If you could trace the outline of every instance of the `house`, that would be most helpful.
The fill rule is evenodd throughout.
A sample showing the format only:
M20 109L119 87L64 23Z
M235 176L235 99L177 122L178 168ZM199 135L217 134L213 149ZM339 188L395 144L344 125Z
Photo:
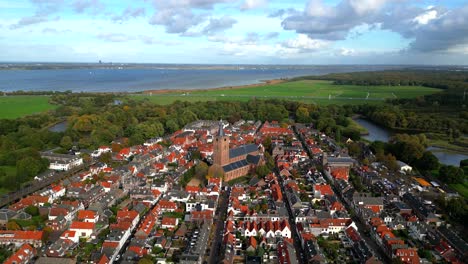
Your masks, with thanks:
M405 163L401 161L397 161L398 166L400 171L404 172L405 173L411 173L412 169L412 167Z
M79 234L75 231L70 230L66 230L60 235L60 239L66 239L70 240L75 243L78 243L79 241Z
M408 264L418 264L420 263L420 259L417 252L417 249L413 248L398 248L400 249L396 249L395 254L403 263Z
M135 228L140 219L140 216L137 211L131 210L121 210L117 212L117 214L116 219L117 217L117 223L129 223L132 230Z
M369 196L366 194L360 194L358 193L353 196L353 204L356 209L363 209L363 208L371 210L373 212L378 214L383 210L384 206L383 201L383 197L373 197Z
M315 184L313 188L314 190L314 197L319 199L323 199L325 196L330 195L334 195L334 193L332 190L330 185L326 184Z
M70 227L70 231L76 231L79 237L90 238L92 233L94 232L95 227L95 223L89 222L81 222L75 221L71 223Z
M161 222L161 228L166 229L175 229L177 226L179 222L179 220L178 218L168 217L163 217L162 221Z
M246 251L249 252L255 252L257 248L257 241L255 237L252 236L248 239Z
M161 212L173 212L178 209L177 203L166 200L160 200L157 206L159 207Z
M18 246L25 244L30 244L34 246L35 247L41 247L42 245L43 231L20 231L4 230L0 230L0 245L5 245L14 244Z
M5 260L4 264L26 264L32 262L33 258L35 257L37 253L35 249L28 244L23 244L18 251L17 251L7 259Z
M99 216L95 211L87 210L79 210L78 213L77 220L83 222L88 222L95 223L98 221L99 217Z
M53 170L62 171L67 171L75 167L79 166L83 164L83 160L81 157L73 155L63 154L59 154L48 151L49 152L43 152L41 153L41 157L46 159L49 160L50 164L49 165L49 169Z

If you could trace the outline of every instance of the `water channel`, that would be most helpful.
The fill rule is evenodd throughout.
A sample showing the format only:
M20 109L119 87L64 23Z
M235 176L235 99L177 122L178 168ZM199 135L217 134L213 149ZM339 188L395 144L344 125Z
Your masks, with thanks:
M362 137L370 141L377 141L388 142L393 133L392 131L378 125L366 119L360 118L355 119L356 122L367 129L369 134ZM448 151L442 148L434 147L430 146L427 150L429 150L438 158L440 162L444 164L449 165L459 166L461 160L468 159L468 155L465 154Z

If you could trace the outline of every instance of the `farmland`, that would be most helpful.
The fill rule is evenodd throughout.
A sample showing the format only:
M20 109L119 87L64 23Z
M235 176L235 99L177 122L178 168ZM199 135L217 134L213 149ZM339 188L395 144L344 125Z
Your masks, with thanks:
M8 119L12 119L28 115L45 111L56 108L55 106L48 103L49 97L47 96L34 95L32 96L0 96L0 119L4 118Z
M383 103L385 99L402 98L412 98L442 91L438 89L419 86L369 86L347 85L334 85L331 81L313 80L300 80L302 81L286 82L275 84L250 87L215 89L171 92L151 95L145 94L134 95L134 99L141 99L146 98L153 102L160 104L168 104L176 100L187 101L246 101L253 98L264 99L282 99L300 101L305 103L326 104L350 104L373 103Z

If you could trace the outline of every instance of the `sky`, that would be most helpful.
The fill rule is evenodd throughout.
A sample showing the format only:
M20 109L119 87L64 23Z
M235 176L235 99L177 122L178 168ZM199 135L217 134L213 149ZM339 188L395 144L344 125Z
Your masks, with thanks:
M244 64L395 64L466 65L468 60L468 1L463 0L0 0L0 62L95 62L150 63Z

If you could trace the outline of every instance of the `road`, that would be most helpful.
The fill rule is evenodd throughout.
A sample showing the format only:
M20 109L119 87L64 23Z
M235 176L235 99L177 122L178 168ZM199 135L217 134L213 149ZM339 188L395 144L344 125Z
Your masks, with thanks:
M365 223L363 223L361 219L356 216L351 216L351 218L356 225L358 229L357 231L364 240L375 256L381 260L385 260L387 262L391 261L384 252L382 248L369 236L365 233L363 231L367 229ZM351 206L344 200L340 192L336 188L334 184L330 182L330 180L326 177L324 177L327 182L332 188L336 196L339 200L345 207L348 212L351 212L352 210ZM304 141L304 139L297 134L296 129L294 129L296 135L301 141L303 147L306 151L310 159L313 160L312 156L309 151Z
M307 263L303 249L300 240L301 242L297 228L295 224L295 217L289 203L288 198L285 191L282 177L280 176L279 175L278 168L275 168L275 173L279 181L281 189L283 196L283 200L287 209L289 216L289 223L291 228L291 232L293 240L293 243L296 250L295 251L298 262L299 263Z
M210 254L208 261L209 264L216 264L221 263L223 255L221 251L223 238L224 222L225 217L226 219L228 203L228 198L230 193L230 189L223 192L222 193L219 198L217 207L215 213L214 223L216 223L216 227L211 247Z

